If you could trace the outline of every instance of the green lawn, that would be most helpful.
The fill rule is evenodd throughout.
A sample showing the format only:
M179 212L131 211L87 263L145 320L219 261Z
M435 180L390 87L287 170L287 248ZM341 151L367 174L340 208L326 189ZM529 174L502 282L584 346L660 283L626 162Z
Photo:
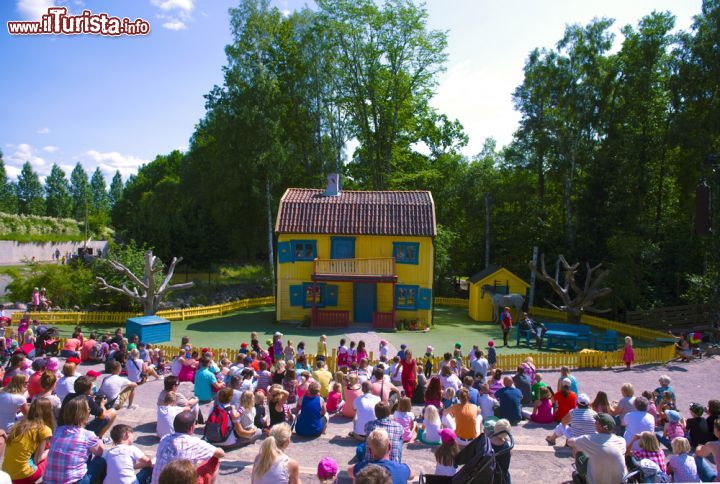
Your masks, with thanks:
M256 330L261 341L271 337L275 331L280 331L295 343L303 339L309 351L313 353L318 338L323 333L328 336L329 347L337 347L340 338L349 332L355 333L372 330L369 326L354 325L348 331L341 329L321 331L301 328L294 324L276 324L274 317L274 306L242 311L221 317L172 322L172 343L179 343L182 336L189 336L194 346L205 346L219 348L238 348L241 342L245 341L249 342L249 333ZM461 342L465 351L475 344L485 348L490 338L498 345L502 346L502 334L498 325L477 323L468 318L466 310L460 308L438 307L434 309L434 327L428 333L410 332L393 332L381 333L383 337L391 342L397 347L404 342L417 351L423 351L427 345L433 345L436 354L451 350L455 342ZM515 347L514 333L511 333L510 348L499 348L500 353L525 353L538 351L523 346L519 348ZM102 331L106 330L111 331L115 327L83 326L84 331L88 334L90 330ZM59 326L62 336L68 335L73 330L71 326ZM635 347L650 346L651 342L635 341ZM378 348L368 348L375 353ZM619 340L619 348L623 344Z

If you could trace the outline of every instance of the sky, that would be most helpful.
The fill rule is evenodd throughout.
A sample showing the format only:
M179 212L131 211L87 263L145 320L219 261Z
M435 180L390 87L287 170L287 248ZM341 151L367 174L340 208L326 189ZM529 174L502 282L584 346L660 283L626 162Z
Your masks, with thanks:
M78 161L91 173L98 166L109 181L117 169L125 180L157 155L187 149L195 125L204 115L204 95L223 81L222 67L226 62L224 48L231 40L227 12L239 0L1 0L0 7L0 145L9 177L16 178L23 163L28 160L43 179L55 162L69 174ZM701 0L428 0L429 28L448 31L448 61L446 71L439 76L433 104L441 113L460 120L471 140L463 153L470 157L480 151L485 139L493 136L501 147L510 141L520 119L512 104L512 92L522 81L522 69L528 53L536 47L553 48L568 24L585 24L595 17L615 18L616 50L622 39L618 31L626 24L636 25L638 20L654 10L673 12L677 29L688 30L701 5ZM35 19L51 5L65 6L73 14L84 10L151 22L151 33L146 36L103 37L92 35L62 36L10 36L6 21ZM273 0L273 5L286 13L312 3L304 0Z

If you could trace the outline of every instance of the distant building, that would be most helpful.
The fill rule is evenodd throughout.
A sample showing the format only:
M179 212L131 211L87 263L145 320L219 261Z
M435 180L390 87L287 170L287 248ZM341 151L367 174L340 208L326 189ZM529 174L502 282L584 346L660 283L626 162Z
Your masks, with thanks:
M468 314L470 318L476 321L493 321L493 310L492 295L487 291L483 294L482 286L490 286L493 292L507 294L512 293L521 294L524 298L530 285L522 279L503 267L496 265L490 265L488 268L475 274L467 280L470 285L469 306Z

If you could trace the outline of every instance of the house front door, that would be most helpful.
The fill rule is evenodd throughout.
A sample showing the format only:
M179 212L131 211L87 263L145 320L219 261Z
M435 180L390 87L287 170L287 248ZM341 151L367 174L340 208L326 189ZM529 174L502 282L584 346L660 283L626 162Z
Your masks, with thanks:
M353 283L353 290L354 312L353 322L371 323L372 321L373 312L376 311L377 302L376 283Z

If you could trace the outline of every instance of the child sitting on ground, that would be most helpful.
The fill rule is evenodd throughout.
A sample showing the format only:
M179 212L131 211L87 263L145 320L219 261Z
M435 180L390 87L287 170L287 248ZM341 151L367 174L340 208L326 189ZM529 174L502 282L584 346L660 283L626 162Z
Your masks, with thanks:
M480 390L480 395L478 401L478 406L480 407L483 420L486 420L491 417L494 417L494 409L499 406L499 401L493 397L490 393L490 389L488 383L481 385Z
M142 483L149 482L152 476L153 466L152 460L137 447L133 445L133 432L130 426L124 424L114 425L110 433L110 437L115 445L110 448L105 450L103 454L107 467L107 476L112 478L112 482L124 483L127 482L133 482ZM135 469L141 470L135 476Z
M417 435L415 420L415 416L412 410L412 403L410 397L400 397L397 410L393 413L393 420L403 426L403 441L406 443L412 442Z
M685 437L685 432L686 424L680 413L675 410L669 410L665 412L667 422L664 424L662 434L658 433L658 440L669 449L673 449L671 444L674 439L678 437Z
M659 425L660 420L659 417L657 406L655 405L653 392L647 390L642 392L642 396L648 399L649 403L647 410L648 414L649 413L654 417L656 426Z
M662 398L659 408L657 409L661 424L663 425L667 420L666 412L670 410L676 410L675 396L672 391L663 391Z
M456 438L455 432L451 429L446 428L440 431L441 445L435 450L436 466L434 473L435 475L448 476L454 476L457 470L454 464L454 461L459 452L459 447Z
M700 445L706 444L711 438L706 418L703 417L705 409L703 405L698 403L691 403L690 408L691 418L687 419L686 423L687 433L687 437L693 449Z
M437 446L441 444L440 432L442 425L438 410L434 405L429 405L424 408L423 415L423 422L418 431L418 440L426 445Z
M447 387L444 392L442 402L443 408L446 410L450 408L454 404L458 403L458 400L455 395L456 395L455 389L451 387Z
M259 429L265 431L268 429L268 421L265 404L266 400L265 393L263 392L256 392L254 398L255 402L254 409L254 425Z
M317 471L317 476L321 484L332 484L336 482L336 478L338 473L338 464L334 459L329 457L325 457L320 460L318 464Z
M539 391L539 399L535 401L533 410L530 419L533 422L541 424L547 424L554 423L554 418L553 407L551 399L551 394L547 387L541 387Z
M535 373L534 379L534 383L532 384L531 389L533 396L533 400L539 400L539 389L542 387L547 387L547 384L543 380L543 375L540 373Z
M256 410L254 405L255 401L253 391L247 390L242 392L240 399L240 408L237 409L240 414L240 424L244 431L254 430L258 429L255 425Z
M335 414L343 408L344 404L342 392L342 385L337 380L332 386L332 390L328 394L327 403L326 407L329 414Z
M694 457L689 455L691 449L688 440L683 437L677 437L672 442L672 450L674 455L670 458L667 464L667 468L668 474L672 475L674 482L701 482Z

